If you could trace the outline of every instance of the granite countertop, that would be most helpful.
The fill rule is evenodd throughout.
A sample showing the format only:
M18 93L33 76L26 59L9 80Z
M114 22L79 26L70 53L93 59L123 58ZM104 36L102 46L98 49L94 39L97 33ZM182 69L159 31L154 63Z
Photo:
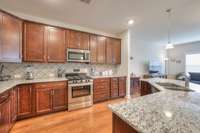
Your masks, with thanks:
M156 85L155 86L155 82L166 82L175 83L182 86L184 82L180 81L173 80L155 79L144 80L147 81L155 87L162 91L142 97L130 99L126 101L119 103L109 105L109 108L118 116L139 132L146 133L200 133L200 93L196 92L192 92L174 91L166 90L160 86ZM200 88L200 86L194 86L196 84L192 84L192 85L195 89Z
M3 92L12 88L18 85L24 84L39 83L50 82L63 81L67 81L67 79L65 78L50 78L46 79L41 79L27 80L14 80L4 81L0 81L0 93L4 93Z

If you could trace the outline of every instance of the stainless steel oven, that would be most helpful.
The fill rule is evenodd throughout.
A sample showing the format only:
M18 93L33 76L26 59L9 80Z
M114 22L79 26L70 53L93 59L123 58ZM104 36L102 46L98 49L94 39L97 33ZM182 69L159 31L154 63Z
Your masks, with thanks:
M93 104L93 84L92 79L90 82L84 83L76 83L68 84L68 111L86 107L94 105Z
M67 61L70 62L82 62L89 63L90 61L90 51L89 50L85 50L71 49L67 49Z

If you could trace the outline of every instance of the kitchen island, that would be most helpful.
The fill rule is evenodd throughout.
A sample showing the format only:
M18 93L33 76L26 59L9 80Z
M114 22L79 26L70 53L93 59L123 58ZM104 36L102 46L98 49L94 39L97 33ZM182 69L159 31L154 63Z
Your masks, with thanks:
M184 83L182 81L153 79L144 80L152 85L152 86L157 88L160 92L155 93L141 97L133 99L129 99L125 102L118 103L110 105L109 106L113 113L113 133L135 133L139 132L146 133L200 133L200 93L196 92L176 91L168 90L156 84L156 82L171 82L179 84L179 85ZM197 89L197 86L194 87Z

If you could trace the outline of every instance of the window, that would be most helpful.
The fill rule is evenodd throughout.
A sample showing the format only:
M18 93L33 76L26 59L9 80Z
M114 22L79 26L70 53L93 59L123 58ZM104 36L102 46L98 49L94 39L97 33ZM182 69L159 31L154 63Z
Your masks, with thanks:
M186 55L186 72L200 72L200 54L188 54L190 55Z

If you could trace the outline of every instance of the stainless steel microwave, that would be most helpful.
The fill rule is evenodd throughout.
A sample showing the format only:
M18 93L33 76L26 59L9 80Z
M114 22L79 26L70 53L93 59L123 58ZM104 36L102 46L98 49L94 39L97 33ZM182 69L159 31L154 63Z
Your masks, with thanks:
M71 49L67 49L67 61L70 62L80 62L89 63L90 61L90 51L89 50L85 50Z

